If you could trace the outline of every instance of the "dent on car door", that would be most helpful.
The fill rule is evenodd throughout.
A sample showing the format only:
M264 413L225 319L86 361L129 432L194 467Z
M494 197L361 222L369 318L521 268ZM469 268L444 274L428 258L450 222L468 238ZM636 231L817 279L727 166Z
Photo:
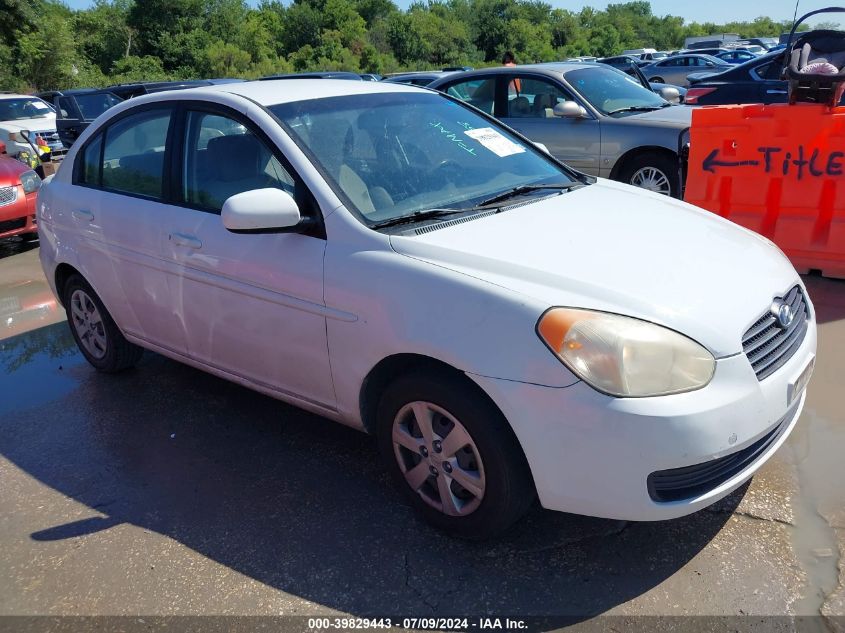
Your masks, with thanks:
M579 170L592 175L600 176L601 135L599 122L589 113L583 118L562 118L554 115L553 110L556 105L565 101L577 101L570 91L549 79L526 75L515 75L507 77L507 96L501 118L506 124L520 132L533 141L543 143L553 156Z
M292 194L305 214L318 212L306 206L302 183L271 149L270 142L244 119L229 111L192 106L185 110L179 130L181 151L177 192L178 205L167 220L163 235L175 312L183 322L189 355L197 361L277 392L328 408L335 406L327 346L323 291L324 238L298 233L236 234L225 229L220 214L224 201L235 194L262 188L279 188Z
M167 191L166 176L168 133L173 117L170 106L146 106L134 110L107 125L104 129L90 138L80 152L74 176L72 195L61 196L71 201L66 221L81 238L77 241L79 258L83 272L98 293L119 326L126 334L137 337L172 351L183 353L185 348L180 326L173 313L166 277L162 271L161 228L172 209L166 202Z

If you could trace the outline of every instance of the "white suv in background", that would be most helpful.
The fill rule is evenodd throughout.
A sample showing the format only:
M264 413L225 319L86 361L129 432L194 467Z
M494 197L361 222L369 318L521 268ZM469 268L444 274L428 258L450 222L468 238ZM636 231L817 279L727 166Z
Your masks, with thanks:
M37 97L5 93L0 93L0 141L5 143L8 155L14 157L23 151L34 153L33 147L36 143L36 136L41 136L55 156L64 154L64 147L59 138L56 127L56 114L53 108L45 101Z

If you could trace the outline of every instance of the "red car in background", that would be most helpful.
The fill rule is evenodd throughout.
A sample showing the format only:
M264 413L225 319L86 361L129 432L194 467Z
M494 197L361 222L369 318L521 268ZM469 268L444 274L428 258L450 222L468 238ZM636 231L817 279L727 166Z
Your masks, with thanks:
M30 167L12 158L5 155L5 145L0 142L0 239L20 235L26 239L37 239L37 229L35 217L36 209L36 196L41 184L41 179Z

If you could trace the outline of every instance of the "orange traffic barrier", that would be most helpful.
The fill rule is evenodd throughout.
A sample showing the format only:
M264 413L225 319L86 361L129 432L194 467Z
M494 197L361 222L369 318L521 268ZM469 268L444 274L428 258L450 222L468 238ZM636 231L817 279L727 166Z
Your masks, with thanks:
M788 256L800 273L818 269L824 276L845 278L845 107L830 108L814 104L779 105L706 106L693 111L685 200L720 215L761 234L775 242Z

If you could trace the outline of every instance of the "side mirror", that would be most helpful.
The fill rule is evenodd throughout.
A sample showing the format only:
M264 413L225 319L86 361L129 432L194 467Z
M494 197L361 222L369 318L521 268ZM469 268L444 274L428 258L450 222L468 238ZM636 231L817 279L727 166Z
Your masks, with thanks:
M544 144L540 142L534 142L533 144L539 149L545 153L550 155L550 152L545 144Z
M554 105L553 112L555 116L563 118L584 118L587 114L584 108L574 101L565 101Z
M302 218L297 204L291 195L286 192L276 188L264 188L244 192L231 196L224 202L221 213L223 224L227 230L237 233L279 232L291 229L300 224Z
M674 87L668 86L664 86L657 91L660 96L665 100L671 103L680 103L680 92Z

